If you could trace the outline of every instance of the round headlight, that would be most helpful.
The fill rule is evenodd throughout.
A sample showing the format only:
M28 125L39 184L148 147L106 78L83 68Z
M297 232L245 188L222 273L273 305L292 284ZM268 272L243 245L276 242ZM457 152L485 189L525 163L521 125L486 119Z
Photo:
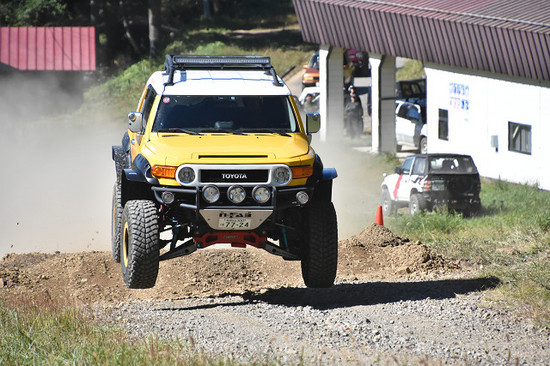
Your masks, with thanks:
M309 200L309 195L304 191L298 191L296 195L297 202L301 205L305 205Z
M195 173L193 169L189 167L183 167L182 169L181 167L177 173L178 181L182 184L188 184L192 183L195 179Z
M252 190L252 195L255 201L261 204L266 203L271 197L271 192L269 188L265 186L257 186Z
M218 188L216 186L212 185L208 185L203 188L202 191L203 198L209 203L213 203L217 201L220 197L220 192Z
M274 170L274 174L273 178L276 184L280 185L284 185L289 183L291 179L291 171L289 167L285 166L280 166L282 167L278 167Z
M246 196L246 192L244 188L244 187L236 185L237 186L232 186L228 188L227 195L228 199L232 202L236 204L243 202Z
M162 200L165 204L170 205L175 201L175 196L173 192L166 191L164 192L163 192L161 196Z

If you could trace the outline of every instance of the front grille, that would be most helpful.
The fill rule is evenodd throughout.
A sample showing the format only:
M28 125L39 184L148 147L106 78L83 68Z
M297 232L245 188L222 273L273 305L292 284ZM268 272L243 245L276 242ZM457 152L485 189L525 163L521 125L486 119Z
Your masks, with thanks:
M201 170L200 173L199 179L201 183L266 183L268 180L269 170L265 170Z

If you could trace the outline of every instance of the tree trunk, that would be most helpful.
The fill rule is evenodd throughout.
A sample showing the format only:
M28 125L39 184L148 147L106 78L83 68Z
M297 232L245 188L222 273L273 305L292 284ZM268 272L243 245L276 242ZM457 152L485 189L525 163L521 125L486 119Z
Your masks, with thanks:
M148 11L149 33L149 55L151 59L157 57L160 51L161 41L160 37L161 5L161 0L148 0Z
M203 14L205 19L210 19L211 17L210 4L210 0L203 0Z
M99 12L98 7L97 0L90 0L89 5L90 3L90 23L95 29L95 36L96 60L101 64L103 60L103 58L99 55L101 54L101 50L99 46Z

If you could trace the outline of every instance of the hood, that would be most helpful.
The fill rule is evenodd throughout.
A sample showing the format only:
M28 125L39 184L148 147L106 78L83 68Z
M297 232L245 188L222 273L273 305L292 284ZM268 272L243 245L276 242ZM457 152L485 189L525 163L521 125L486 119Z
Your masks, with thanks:
M242 164L287 163L308 154L309 146L306 138L301 134L288 134L291 136L283 136L276 134L266 134L262 133L241 135L208 133L209 134L198 135L152 134L142 150L142 153L152 165L161 165L178 166L185 163L194 164Z

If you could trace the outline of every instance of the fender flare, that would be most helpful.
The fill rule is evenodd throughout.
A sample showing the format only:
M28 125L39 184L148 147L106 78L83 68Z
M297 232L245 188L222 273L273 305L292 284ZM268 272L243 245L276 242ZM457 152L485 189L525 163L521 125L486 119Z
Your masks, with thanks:
M147 183L151 185L159 185L159 181L151 175L151 166L145 157L140 154L138 154L134 160L131 168L127 169L124 169L124 175L126 180L132 182L138 182Z
M151 174L151 167L146 158L139 154L134 160L132 168L124 169L121 178L121 203L123 208L127 201L137 199L149 199L154 200L154 195L151 187L155 185L159 185L158 179L154 178Z
M332 180L338 177L338 174L336 169L334 168L323 168L322 173L321 180Z

